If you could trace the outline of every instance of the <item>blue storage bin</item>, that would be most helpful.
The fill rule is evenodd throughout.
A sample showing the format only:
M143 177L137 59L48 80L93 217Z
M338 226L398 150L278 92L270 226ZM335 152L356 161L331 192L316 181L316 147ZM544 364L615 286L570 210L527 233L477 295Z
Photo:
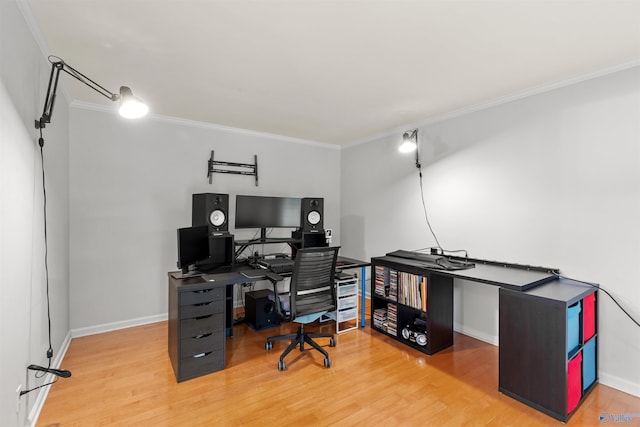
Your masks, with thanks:
M567 350L569 354L570 354L579 347L579 315L581 311L581 307L580 302L574 305L569 307L567 315L568 316L567 327Z
M591 386L595 382L596 378L596 336L586 343L583 347L583 390L585 390Z

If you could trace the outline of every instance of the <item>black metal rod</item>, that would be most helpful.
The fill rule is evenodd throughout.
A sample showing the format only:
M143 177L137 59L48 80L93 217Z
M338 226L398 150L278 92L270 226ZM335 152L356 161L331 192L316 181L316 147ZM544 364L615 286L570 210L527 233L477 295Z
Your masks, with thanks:
M110 91L66 63L62 59L51 63L52 67L42 115L40 119L35 121L35 127L38 129L44 128L46 123L50 123L52 116L55 102L60 71L63 71L77 80L83 83L98 93L112 101L116 101L120 96Z
M252 164L237 163L231 162L214 161L210 161L212 165L223 166L241 167L252 168L252 169L256 166Z
M118 96L110 91L71 67L65 64L66 68L61 69L69 75L75 78L100 94L109 99L113 101L117 100ZM71 71L67 70L68 67Z
M224 170L225 169L212 169L212 172L217 173L237 174L242 175L250 175L252 176L256 174L254 172L244 171Z
M255 167L254 171L255 173L255 186L258 186L258 164L257 155L254 155L254 159Z

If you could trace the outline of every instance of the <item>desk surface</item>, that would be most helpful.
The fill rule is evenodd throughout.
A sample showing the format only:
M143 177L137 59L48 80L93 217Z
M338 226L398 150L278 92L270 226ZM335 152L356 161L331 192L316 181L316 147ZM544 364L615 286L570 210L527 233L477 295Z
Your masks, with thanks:
M524 291L535 287L541 284L554 280L557 276L550 272L520 268L516 268L506 265L476 263L474 268L462 270L452 270L436 269L426 263L416 260L389 256L373 258L389 262L397 263L404 266L408 265L428 270L434 274L473 281L507 288L515 290Z
M357 268L369 266L372 263L365 261L363 261L351 258L338 255L336 267L338 271L346 269Z
M196 276L188 276L184 277L180 271L176 271L168 273L174 278L181 280L181 285L195 285L207 283L221 286L239 283L248 283L267 279L267 275L271 273L270 271L261 269L254 269L245 265L240 265L230 270L217 272L206 273Z

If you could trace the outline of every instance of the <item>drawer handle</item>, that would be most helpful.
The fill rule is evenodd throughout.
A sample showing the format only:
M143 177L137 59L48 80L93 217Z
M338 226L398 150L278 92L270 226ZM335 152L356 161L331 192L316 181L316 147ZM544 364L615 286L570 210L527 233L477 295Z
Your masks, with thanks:
M191 357L195 358L199 358L207 356L212 353L210 352L205 352L197 354Z
M202 289L204 290L192 291L195 293L205 293L213 291L213 289Z
M211 304L214 302L205 302L201 303L193 304L193 306L206 306Z
M192 339L197 340L208 337L212 335L212 333L205 333L207 334L202 334L192 337Z
M204 315L206 316L201 316L193 318L193 319L198 320L206 319L211 317L214 315Z

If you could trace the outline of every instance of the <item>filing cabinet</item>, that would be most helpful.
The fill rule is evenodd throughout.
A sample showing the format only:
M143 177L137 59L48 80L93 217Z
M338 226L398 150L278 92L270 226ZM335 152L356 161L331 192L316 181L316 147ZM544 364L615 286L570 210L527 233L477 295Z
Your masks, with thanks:
M179 382L224 369L225 365L225 306L225 286L216 286L208 282L203 282L201 278L181 279L179 273L169 273L169 311L168 346L170 358L176 379Z

